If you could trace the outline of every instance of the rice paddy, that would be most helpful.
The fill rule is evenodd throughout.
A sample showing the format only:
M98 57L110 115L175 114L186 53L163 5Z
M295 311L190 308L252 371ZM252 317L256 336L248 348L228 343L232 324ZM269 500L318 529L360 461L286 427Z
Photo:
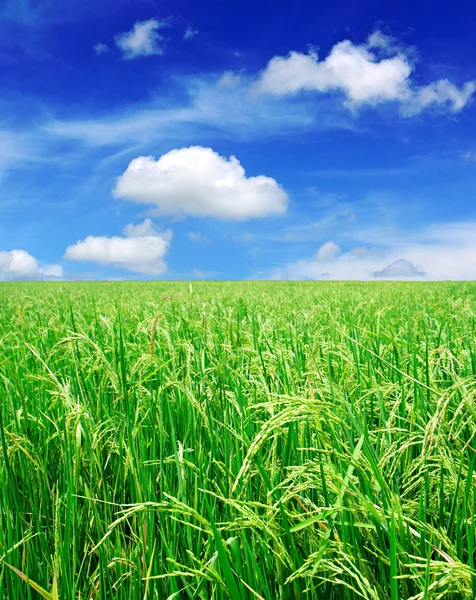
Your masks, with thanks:
M470 599L476 597L475 545L476 479L476 283L401 283L187 282L125 283L10 283L0 286L0 587L2 599L96 599L316 599L325 600Z

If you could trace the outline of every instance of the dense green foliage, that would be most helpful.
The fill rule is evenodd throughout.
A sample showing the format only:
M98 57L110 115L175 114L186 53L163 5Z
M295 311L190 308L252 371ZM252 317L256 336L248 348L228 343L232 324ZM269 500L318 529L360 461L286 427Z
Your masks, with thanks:
M2 284L0 320L0 587L2 599L39 598L32 582L43 588L45 598L138 600L175 598L224 599L396 599L422 598L468 599L476 597L475 555L476 461L476 285L467 283L415 284L393 283L122 283ZM7 563L32 580L30 586Z

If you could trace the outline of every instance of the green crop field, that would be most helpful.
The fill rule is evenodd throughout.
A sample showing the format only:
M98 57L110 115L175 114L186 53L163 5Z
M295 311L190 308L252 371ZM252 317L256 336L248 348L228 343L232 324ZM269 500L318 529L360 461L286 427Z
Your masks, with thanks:
M0 597L8 599L217 599L470 599L476 597L475 544L476 480L476 283L325 283L244 282L231 283L123 283L7 283L0 286Z

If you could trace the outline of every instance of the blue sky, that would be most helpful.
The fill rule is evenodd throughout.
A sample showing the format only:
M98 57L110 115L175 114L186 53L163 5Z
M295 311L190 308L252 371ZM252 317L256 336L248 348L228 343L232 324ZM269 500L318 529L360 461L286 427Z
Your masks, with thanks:
M473 26L476 16L475 3L461 3L452 11L444 3L388 3L372 1L322 3L300 0L290 3L161 0L4 0L1 5L0 76L0 280L33 279L439 279L476 279L476 50Z

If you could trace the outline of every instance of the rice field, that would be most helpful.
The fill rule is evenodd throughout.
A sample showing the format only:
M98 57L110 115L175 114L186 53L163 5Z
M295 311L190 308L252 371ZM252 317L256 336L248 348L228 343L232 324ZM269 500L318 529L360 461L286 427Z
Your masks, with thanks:
M94 600L203 599L315 599L324 600L471 599L476 597L475 542L476 482L476 283L159 282L125 283L7 283L0 286L0 597L8 599Z

